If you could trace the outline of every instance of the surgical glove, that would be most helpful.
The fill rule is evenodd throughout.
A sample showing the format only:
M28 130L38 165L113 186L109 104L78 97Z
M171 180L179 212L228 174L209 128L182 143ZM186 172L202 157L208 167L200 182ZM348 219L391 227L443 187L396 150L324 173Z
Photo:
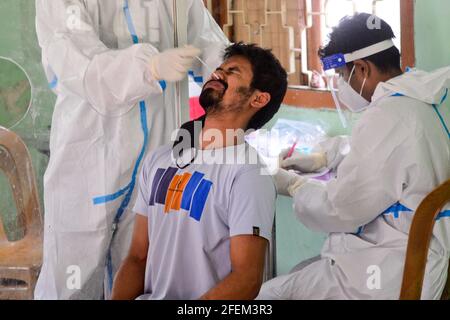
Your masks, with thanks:
M294 197L294 196L298 189L306 183L307 179L306 179L295 173L280 168L273 176L276 185L277 193L281 195Z
M317 147L313 149L313 153L318 152L322 152L326 154L327 160L327 168L331 170L336 170L341 163L343 161L350 151L350 138L347 136L339 136L330 138L320 143Z
M164 80L170 82L174 82L181 81L186 75L188 71L192 69L194 63L194 59L201 54L202 51L192 46L187 46L182 48L169 49L152 57L150 61L150 69L152 74L157 81Z
M290 150L284 150L280 155L280 167L290 170L294 170L299 171L303 173L311 173L319 171L327 166L327 155L323 152L318 152L310 154L306 154L295 151L290 158L286 158Z

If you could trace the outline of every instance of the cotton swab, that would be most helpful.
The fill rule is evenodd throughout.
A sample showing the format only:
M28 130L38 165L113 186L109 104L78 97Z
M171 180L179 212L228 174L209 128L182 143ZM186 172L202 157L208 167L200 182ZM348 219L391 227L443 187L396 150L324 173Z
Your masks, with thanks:
M212 68L208 67L210 66L205 63L207 62L204 62L201 58L197 56L198 57L196 57L199 62L207 68L208 72L210 72L213 76L216 79L220 79L218 75L212 70Z

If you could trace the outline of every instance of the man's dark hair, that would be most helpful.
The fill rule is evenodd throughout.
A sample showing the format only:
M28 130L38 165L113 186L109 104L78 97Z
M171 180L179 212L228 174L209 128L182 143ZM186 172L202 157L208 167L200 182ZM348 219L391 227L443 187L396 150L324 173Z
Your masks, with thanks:
M345 54L353 52L383 41L395 38L392 28L383 20L373 15L365 13L359 13L352 16L347 16L342 19L336 28L335 26L329 36L329 43L324 47L320 48L319 55L321 58L340 53ZM401 70L401 56L399 51L395 46L384 51L363 59L371 62L383 73ZM348 63L348 67L353 67L353 63Z
M250 88L271 94L271 98L270 102L253 116L248 125L247 129L253 129L258 130L271 120L278 111L287 91L288 82L286 72L279 61L270 50L261 48L253 44L245 44L241 42L229 46L225 51L224 60L237 56L243 57L249 61L252 67L253 75L253 79Z

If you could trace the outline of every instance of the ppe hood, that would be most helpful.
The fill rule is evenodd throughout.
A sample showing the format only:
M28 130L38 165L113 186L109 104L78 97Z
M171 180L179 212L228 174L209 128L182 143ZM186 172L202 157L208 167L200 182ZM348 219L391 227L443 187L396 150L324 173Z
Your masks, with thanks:
M379 84L372 99L373 102L388 95L399 94L424 102L431 105L440 105L446 99L450 86L450 66L431 72L428 72L412 69L402 75L385 82Z

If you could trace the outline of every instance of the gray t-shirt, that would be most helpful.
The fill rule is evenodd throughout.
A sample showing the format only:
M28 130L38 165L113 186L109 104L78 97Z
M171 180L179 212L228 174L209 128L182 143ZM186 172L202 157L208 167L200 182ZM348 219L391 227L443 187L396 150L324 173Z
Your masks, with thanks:
M271 176L262 174L263 170L261 164L192 164L185 169L179 169L172 159L170 147L166 146L158 149L147 157L144 163L139 182L138 196L134 209L135 213L148 217L149 242L150 244L147 261L145 279L145 294L139 299L198 299L230 274L231 270L230 253L230 238L239 235L258 235L270 241L275 211L276 190ZM212 151L198 151L200 157Z

